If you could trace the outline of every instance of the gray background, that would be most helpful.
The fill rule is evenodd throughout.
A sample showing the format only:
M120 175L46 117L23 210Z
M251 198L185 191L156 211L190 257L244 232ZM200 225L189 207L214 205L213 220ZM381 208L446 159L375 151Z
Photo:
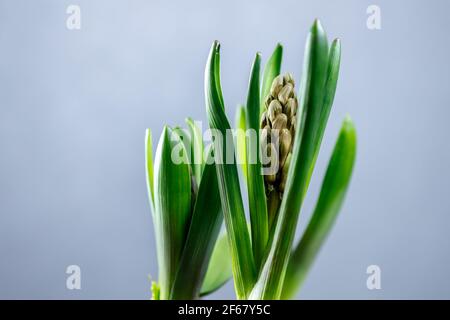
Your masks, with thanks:
M158 137L164 124L182 124L186 116L204 121L203 72L210 45L215 38L222 42L222 80L227 112L232 118L236 104L245 100L249 69L255 52L260 50L266 59L278 40L285 45L284 71L291 71L299 79L307 30L316 16L320 18L330 38L341 37L343 46L341 74L336 98L317 168L300 221L300 230L306 223L317 195L324 169L341 122L346 112L352 115L358 129L359 147L353 181L344 207L332 233L312 269L299 298L370 298L450 298L449 253L450 199L448 195L450 174L448 141L450 50L448 39L450 4L446 1L178 1L2 1L0 5L0 298L127 299L147 299L150 294L148 277L157 275L153 230L146 192L144 164L144 130L149 126ZM67 291L65 269L70 263L82 267L82 290ZM65 10L69 4L81 5L82 28L78 31L67 31ZM380 265L382 272L382 290L369 291L366 287L366 267L372 264ZM371 4L380 5L382 12L382 30L372 31L366 28L366 7ZM234 298L233 287L230 283L210 298Z

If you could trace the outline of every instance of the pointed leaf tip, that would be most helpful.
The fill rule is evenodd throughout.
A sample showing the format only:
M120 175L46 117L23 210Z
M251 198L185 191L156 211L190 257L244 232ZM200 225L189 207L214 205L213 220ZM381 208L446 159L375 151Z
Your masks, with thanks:
M316 18L313 23L312 28L313 29L322 29L322 25L320 19L318 18Z
M262 83L260 99L261 99L260 106L260 115L263 113L265 108L264 101L268 94L269 94L271 85L274 78L280 74L283 52L283 46L278 42L274 49L272 54L268 60L265 66L262 79Z
M346 132L355 132L356 134L356 130L354 124L354 123L351 117L347 114L344 118L342 126L342 130Z
M322 24L319 19L315 19L315 20L312 26L311 27L310 32L313 34L321 34L325 35L326 33L324 29Z

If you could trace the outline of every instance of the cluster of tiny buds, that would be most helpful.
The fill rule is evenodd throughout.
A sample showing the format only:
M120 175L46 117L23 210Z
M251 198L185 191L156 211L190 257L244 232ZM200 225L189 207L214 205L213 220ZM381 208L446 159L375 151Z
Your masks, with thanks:
M276 189L282 194L286 183L287 175L293 142L295 136L298 101L294 88L295 84L293 77L289 72L284 75L280 75L275 78L272 83L270 93L265 99L265 110L261 116L260 125L261 131L260 140L262 153L269 159L263 166L279 168L277 172L265 176L266 185L269 191Z

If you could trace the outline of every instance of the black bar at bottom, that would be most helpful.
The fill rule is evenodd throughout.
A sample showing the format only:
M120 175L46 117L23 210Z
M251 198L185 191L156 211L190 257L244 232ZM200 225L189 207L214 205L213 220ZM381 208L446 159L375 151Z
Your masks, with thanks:
M346 300L341 301L331 300L319 301L313 300L291 301L242 301L220 300L174 301L147 301L115 300L111 301L101 300L60 300L24 301L12 300L10 301L0 301L1 312L18 316L25 314L35 317L40 315L47 316L56 316L60 319L73 318L83 319L95 316L107 317L112 316L117 317L147 319L272 319L314 319L318 317L329 316L334 317L338 316L353 317L360 319L398 315L403 317L408 316L417 316L418 312L425 312L427 316L445 314L450 306L449 301L364 300Z

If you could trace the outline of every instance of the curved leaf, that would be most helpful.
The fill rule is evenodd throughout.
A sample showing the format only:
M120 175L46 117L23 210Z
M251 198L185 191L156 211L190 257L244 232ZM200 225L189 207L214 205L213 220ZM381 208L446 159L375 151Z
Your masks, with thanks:
M327 123L333 102L336 90L340 66L341 48L340 41L339 39L335 39L332 44L330 50L328 67L323 100L323 104L320 113L320 118L318 128L314 138L315 142L314 157L311 165L309 174L308 179L308 186L312 175L317 157L318 157L319 152L324 133Z
M227 144L233 143L233 137L229 123L224 111L223 99L220 84L219 64L220 54L220 45L216 40L212 45L205 71L205 96L208 119L210 128L218 131L223 139L215 139L214 148L216 167L223 213L225 221L232 260L232 267L233 271L235 288L238 299L246 298L252 287L256 276L254 263L249 234L246 225L245 215L240 188L236 162L229 163L225 161L228 155L227 152Z
M342 205L350 180L353 168L356 152L356 132L351 119L347 117L344 121L323 181L319 197L314 212L305 232L299 243L291 255L286 273L283 289L282 298L287 299L293 297L305 278L316 256L330 231Z
M191 209L191 182L190 173L186 151L180 137L176 132L165 126L158 145L155 158L154 200L155 206L154 222L156 231L157 248L159 269L159 277L158 281L160 288L160 298L164 300L169 298L172 285L175 278L187 233L187 228L190 217ZM180 152L173 155L180 157L172 160L172 153Z
M249 135L246 142L247 176L247 183L249 202L251 229L253 253L257 269L259 269L268 240L268 217L264 181L261 172L261 161L259 153L259 121L260 115L259 110L260 102L259 91L260 83L259 85L260 63L261 60L259 52L255 58L252 68L249 84L248 94L246 108L246 128L254 135Z
M206 164L202 177L193 211L192 217L188 234L186 240L178 270L177 276L174 283L171 295L171 299L193 299L198 298L212 252L219 233L223 217L221 213L221 205L217 181L216 169L214 164Z

